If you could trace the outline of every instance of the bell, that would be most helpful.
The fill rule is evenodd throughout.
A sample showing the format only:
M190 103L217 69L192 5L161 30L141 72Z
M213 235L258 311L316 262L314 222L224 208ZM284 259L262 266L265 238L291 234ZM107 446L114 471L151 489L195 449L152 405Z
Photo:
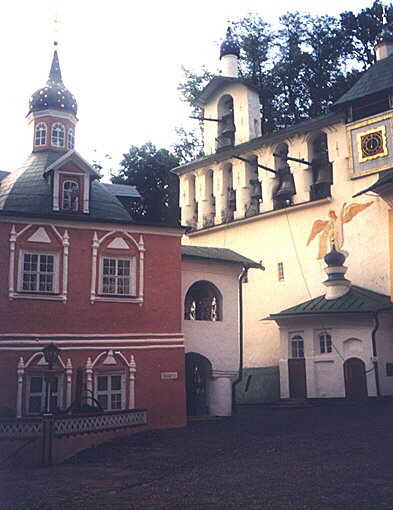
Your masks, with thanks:
M323 184L332 185L332 165L328 160L314 159L312 162L312 167L314 175L318 175L314 183L318 185Z
M274 193L274 198L279 199L288 199L296 194L296 189L293 176L290 170L289 164L278 170L279 184L278 188Z

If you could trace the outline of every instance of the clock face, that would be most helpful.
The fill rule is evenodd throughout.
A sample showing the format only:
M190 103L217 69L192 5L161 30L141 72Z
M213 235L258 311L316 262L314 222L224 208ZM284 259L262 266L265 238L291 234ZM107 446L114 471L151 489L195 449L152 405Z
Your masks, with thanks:
M387 155L388 153L386 141L386 129L384 125L377 126L379 127L362 133L357 134L358 140L359 163L362 163L373 159L382 157Z
M362 156L365 157L375 156L383 152L383 140L381 131L375 131L377 132L370 133L361 137L361 144Z

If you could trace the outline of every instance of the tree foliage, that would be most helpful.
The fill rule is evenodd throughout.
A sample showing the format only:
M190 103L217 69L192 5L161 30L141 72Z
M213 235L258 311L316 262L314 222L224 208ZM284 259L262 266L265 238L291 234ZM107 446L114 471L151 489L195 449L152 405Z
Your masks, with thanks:
M179 159L166 149L158 149L150 142L140 146L131 146L128 152L124 155L118 173L112 176L112 182L118 184L126 184L135 186L142 197L141 206L133 211L135 218L152 223L163 223L172 226L177 226L179 217L178 202L178 177L169 171L179 165Z

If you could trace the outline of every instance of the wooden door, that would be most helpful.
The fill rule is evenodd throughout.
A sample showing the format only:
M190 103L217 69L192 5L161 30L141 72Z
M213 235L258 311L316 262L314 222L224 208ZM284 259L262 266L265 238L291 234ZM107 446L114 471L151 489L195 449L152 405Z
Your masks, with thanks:
M306 377L305 358L294 358L288 359L289 381L289 386L290 398L297 399L304 399L307 397L306 384Z
M361 400L366 399L368 395L367 390L367 385L365 369L365 365L363 361L358 358L351 358L346 360L344 364L344 374L345 388L346 398L353 400Z
M194 353L188 353L186 356L186 383L187 405L187 413L191 416L199 416L208 414L207 401L207 381L209 374L210 362L204 356Z

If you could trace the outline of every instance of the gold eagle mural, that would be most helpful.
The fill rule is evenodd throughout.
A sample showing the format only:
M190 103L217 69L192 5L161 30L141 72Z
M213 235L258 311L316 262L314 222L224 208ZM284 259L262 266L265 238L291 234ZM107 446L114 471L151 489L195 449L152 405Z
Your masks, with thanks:
M342 249L344 242L344 224L349 222L358 214L369 206L374 202L368 202L363 204L357 203L352 203L348 205L343 203L339 217L333 209L328 212L329 220L316 220L313 224L311 232L307 241L307 247L315 237L319 235L319 246L317 260L321 259L331 250L333 245L334 245L337 251L341 251L347 257L347 253Z

